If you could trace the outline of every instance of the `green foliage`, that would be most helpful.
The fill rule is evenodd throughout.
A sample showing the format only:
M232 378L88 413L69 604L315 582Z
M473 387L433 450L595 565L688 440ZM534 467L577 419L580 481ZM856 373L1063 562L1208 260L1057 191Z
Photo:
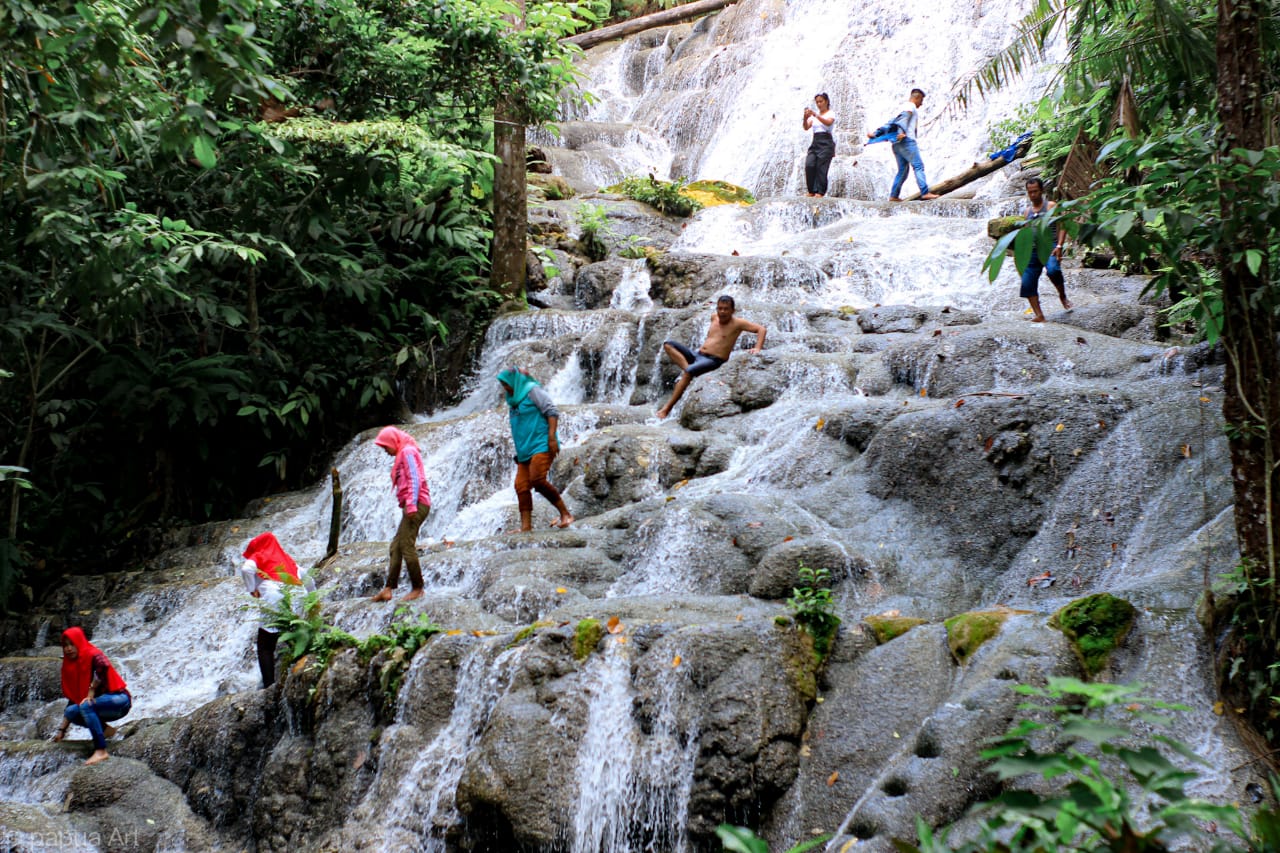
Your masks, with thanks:
M584 203L578 205L574 212L574 217L581 234L580 241L585 249L589 258L594 261L602 261L607 257L609 249L609 241L615 239L614 232L609 222L607 210L602 206Z
M273 607L263 607L265 619L264 626L280 631L279 642L283 644L291 662L311 655L316 667L323 669L333 652L344 648L357 647L360 643L354 636L327 623L322 616L318 590L307 592L295 606L298 587L284 586L282 599Z
M1221 676L1224 685L1249 705L1250 717L1258 722L1262 733L1271 744L1280 739L1280 665L1274 657L1274 633L1276 629L1275 582L1248 560L1243 560L1230 572L1220 575L1212 593L1233 604L1228 612L1235 642L1226 649L1226 660Z
M160 0L139 5L103 0L0 0L0 357L10 381L0 381L0 461L30 470L31 489L0 488L6 541L22 555L39 549L49 567L46 583L71 566L99 566L146 526L231 514L252 497L311 481L350 434L393 417L405 405L421 409L451 391L436 365L458 364L498 302L487 286L493 175L491 110L500 97L514 97L531 122L554 115L577 49L559 42L601 12L596 3L529 2L524 30L507 25L510 4L496 0L433 0L417 4L361 4L351 0Z
M728 824L721 824L715 832L722 844L722 850L731 853L769 853L767 842L756 835L754 831L745 827L739 827ZM785 853L799 853L819 847L829 839L831 835L822 835L789 848Z
M1114 650L1122 643L1135 621L1136 610L1129 602L1106 593L1097 593L1072 602L1055 613L1049 623L1067 635L1085 671L1090 676L1095 676L1104 668Z
M618 186L609 189L620 192L629 198L649 205L665 214L686 217L703 208L702 202L681 194L688 181L684 178L674 181L661 181L650 175L646 177L627 176Z
M787 602L797 624L811 636L814 646L814 653L819 661L824 660L829 652L831 642L834 638L842 619L835 613L835 604L830 586L830 571L825 568L814 569L800 563L797 570L798 582Z
M369 660L379 651L392 648L403 649L406 663L434 635L441 633L444 629L433 621L425 612L413 620L409 607L400 607L395 614L400 620L391 624L385 634L372 634L359 644L360 656L362 660Z
M976 810L982 818L979 839L952 847L945 831L936 836L918 820L918 846L895 840L895 847L904 853L939 853L943 851L1026 853L1165 850L1171 838L1191 839L1190 849L1251 850L1275 849L1248 845L1249 834L1238 808L1213 804L1187 796L1185 789L1198 775L1182 766L1204 762L1185 745L1161 733L1141 740L1134 731L1159 730L1170 722L1167 712L1187 709L1141 696L1136 686L1086 683L1067 678L1050 678L1047 688L1020 686L1016 690L1041 701L1020 706L1034 716L1021 721L983 752L995 774L1009 786L1032 775L1053 784L1051 793L1043 794L1013 787ZM1232 847L1205 828L1211 825L1233 834L1248 847ZM1263 813L1263 830L1272 833L1275 813ZM1053 722L1042 722L1046 713L1053 715Z

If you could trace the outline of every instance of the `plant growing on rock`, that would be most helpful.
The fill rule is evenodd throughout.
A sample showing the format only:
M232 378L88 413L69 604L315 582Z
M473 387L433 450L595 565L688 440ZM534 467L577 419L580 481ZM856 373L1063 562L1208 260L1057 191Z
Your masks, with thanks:
M1258 810L1248 830L1238 807L1217 805L1187 796L1185 788L1198 774L1173 763L1174 753L1195 764L1204 761L1181 742L1157 733L1151 742L1135 738L1136 728L1162 728L1170 722L1166 712L1188 709L1141 696L1137 686L1081 682L1071 678L1050 678L1046 688L1018 685L1017 691L1043 701L1021 705L1039 719L1023 719L981 755L993 761L990 769L1006 782L1036 774L1056 786L1047 794L1012 788L976 809L984 817L977 840L949 845L946 830L936 834L917 817L918 845L895 839L894 846L901 853L941 853L945 851L1016 853L1036 851L1165 851L1174 837L1191 843L1187 849L1225 851L1264 851L1280 849L1280 816L1275 809ZM1244 846L1235 846L1207 826L1231 832ZM1041 721L1046 710L1054 716L1052 722Z
M721 824L715 832L722 844L722 849L731 853L769 853L768 843L749 828L733 826L729 824ZM819 846L829 839L830 835L823 835L790 847L785 853L801 853Z
M793 588L793 595L786 601L796 622L813 640L814 652L819 661L825 659L841 620L835 612L835 604L830 586L830 571L825 568L810 568L802 562L798 566L798 585Z
M626 197L649 205L665 214L686 217L701 209L704 205L699 201L684 195L682 191L686 184L685 178L670 182L657 180L652 174L647 177L626 177L617 187Z
M609 246L606 240L614 236L612 228L609 223L607 212L603 207L582 203L575 209L574 218L580 230L580 240L588 255L593 261L600 261L607 257Z
M279 639L286 649L291 663L309 655L314 656L316 665L323 669L334 650L358 646L360 641L352 635L327 623L322 616L318 590L306 593L296 609L294 604L292 590L286 587L281 600L273 607L264 609L266 613L265 627L278 629L280 633Z

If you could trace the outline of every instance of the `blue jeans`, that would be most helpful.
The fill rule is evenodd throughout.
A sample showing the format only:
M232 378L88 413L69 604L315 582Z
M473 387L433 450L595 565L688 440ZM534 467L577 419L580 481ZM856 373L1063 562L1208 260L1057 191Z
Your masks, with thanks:
M898 199L909 169L914 170L916 181L921 195L928 193L928 184L925 176L924 167L921 159L916 141L910 137L893 143L892 149L899 167L893 185L890 198Z
M1038 257L1038 253L1033 251L1027 266L1022 272L1020 294L1021 298L1039 298L1038 283L1042 271L1046 273L1060 294L1064 291L1065 280L1057 256L1050 255L1048 262L1042 264Z
M118 692L105 694L82 704L69 704L64 711L64 717L68 722L88 728L92 737L95 749L104 750L106 746L103 724L120 719L127 715L131 708L131 698L127 692Z

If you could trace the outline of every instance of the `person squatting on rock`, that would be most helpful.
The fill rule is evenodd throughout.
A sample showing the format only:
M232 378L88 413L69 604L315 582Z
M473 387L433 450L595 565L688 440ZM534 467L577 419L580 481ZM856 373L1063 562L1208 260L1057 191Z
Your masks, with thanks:
M517 368L510 368L498 374L497 379L504 389L515 453L514 457L517 467L514 485L517 497L520 520L520 532L532 531L533 498L531 493L535 490L554 506L560 515L551 527L566 528L575 520L558 490L547 480L550 468L559 451L557 430L559 411L543 387L531 376Z
M734 316L736 307L733 297L724 294L717 299L716 307L706 339L696 353L681 344L671 340L664 341L664 349L668 356L682 370L669 401L655 413L661 419L668 417L694 377L716 370L727 361L740 335L745 332L756 334L756 344L749 354L758 354L763 348L767 331L765 327Z
M401 601L411 601L422 597L424 584L416 544L419 531L430 511L431 501L423 459L418 445L409 434L395 427L388 426L380 431L375 439L375 444L394 457L391 473L391 478L398 502L403 512L398 528L390 545L388 574L384 588L371 598L375 602L390 601L399 581L402 562L407 563L412 589Z
M296 563L284 550L272 532L266 532L251 540L243 553L244 561L239 572L249 594L263 604L256 642L257 656L263 689L272 686L275 680L275 655L280 628L266 623L270 616L263 609L274 609L284 597L284 588L287 584L298 590L314 591L315 583L309 572L300 572ZM296 612L301 603L295 599L292 603Z
M1057 229L1056 243L1047 262L1042 263L1034 246L1028 263L1021 276L1020 296L1027 299L1033 314L1032 322L1043 323L1046 319L1040 306L1038 286L1041 272L1045 272L1057 291L1063 309L1069 309L1073 306L1065 294L1065 279L1059 263L1067 236L1065 228L1060 222ZM1043 181L1039 178L1032 178L1025 183L1028 202L1023 211L1025 219L1029 223L1051 212L1057 204L1045 198Z
M830 109L830 102L827 93L818 93L814 99L817 110L806 107L804 111L803 124L804 130L812 130L812 139L805 161L805 169L807 197L825 197L828 189L828 171L835 154L833 127L835 115Z
M71 723L88 728L94 744L94 751L84 764L91 765L107 760L106 739L115 735L115 728L108 724L122 718L131 710L132 699L126 684L103 653L88 641L81 627L71 627L62 632L63 658L61 668L62 691L69 703L64 711L64 721L52 739L55 743L63 740Z
M867 135L872 142L892 139L892 149L898 166L889 201L894 202L901 201L900 193L907 177L908 169L913 169L922 201L936 199L938 195L930 192L916 138L919 109L925 97L923 90L916 88L911 90L908 100L896 117Z

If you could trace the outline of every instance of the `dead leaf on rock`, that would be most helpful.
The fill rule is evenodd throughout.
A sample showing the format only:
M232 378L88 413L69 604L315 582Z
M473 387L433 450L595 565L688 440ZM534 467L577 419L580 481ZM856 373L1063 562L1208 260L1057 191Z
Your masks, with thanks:
M556 587L556 593L561 595L566 594L568 590L564 587Z
M624 630L624 627L617 616L611 616L605 625L609 634L617 634Z
M941 336L943 330L939 328L939 329L934 330L932 334L933 337Z
M965 404L965 400L963 399L959 399L955 404L955 408L959 408L961 407Z
M825 419L820 417L815 424L814 430L821 430L825 425Z
M927 387L925 388L921 388L919 392L919 397L927 397L928 395Z
M358 770L362 767L367 759L367 751L360 751L357 755L353 762L352 769Z
M827 786L830 787L834 785L838 781L839 775L839 771L833 771L827 779Z
M1047 570L1041 574L1027 579L1027 586L1033 588L1047 588L1053 584L1056 580L1053 575L1051 570Z
M450 629L445 632L445 636L459 636L464 632L460 629Z
M1184 444L1180 446L1180 453L1184 458L1188 459L1192 458L1192 452L1191 448L1189 444Z
M674 668L680 666L682 661L682 657L678 654L676 654L673 659L671 666Z
M763 526L763 522L755 521L753 522L749 522L747 525L748 528L759 528Z
M1220 700L1215 702L1212 708L1214 714L1220 716L1224 715L1225 711L1225 703Z
M792 536L787 536L781 541L786 542L793 541L794 537Z
M1058 423L1055 428L1055 432L1061 432L1065 430L1065 425L1062 423Z

